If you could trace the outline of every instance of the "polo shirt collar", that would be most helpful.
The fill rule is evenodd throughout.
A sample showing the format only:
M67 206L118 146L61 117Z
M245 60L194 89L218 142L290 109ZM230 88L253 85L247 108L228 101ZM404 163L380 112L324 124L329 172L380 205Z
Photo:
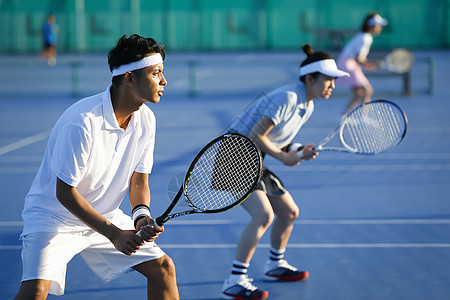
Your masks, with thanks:
M111 83L102 95L103 99L102 100L102 106L104 121L104 129L109 130L123 130L119 125L113 109L110 91ZM131 117L130 121L127 128L127 131L133 130L136 126L136 121L137 123L139 118L138 113L134 112Z

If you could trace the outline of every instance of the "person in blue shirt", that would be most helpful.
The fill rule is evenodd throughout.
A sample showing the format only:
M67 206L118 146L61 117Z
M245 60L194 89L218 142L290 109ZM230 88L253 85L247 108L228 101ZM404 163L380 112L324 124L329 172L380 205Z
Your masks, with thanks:
M56 18L54 14L50 14L47 18L46 22L42 25L43 43L43 50L41 56L47 57L47 63L52 66L56 64L57 46L59 30L59 26L56 22Z

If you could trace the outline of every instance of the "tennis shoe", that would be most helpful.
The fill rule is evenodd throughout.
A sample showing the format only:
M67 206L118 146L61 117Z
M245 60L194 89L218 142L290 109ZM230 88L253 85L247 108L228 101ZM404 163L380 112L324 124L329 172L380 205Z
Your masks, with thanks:
M253 280L252 278L248 278L248 275L240 275L237 280L232 280L228 279L224 282L222 290L222 299L227 299L250 300L255 300L266 299L268 296L268 291L264 291L259 289L251 283Z
M281 259L282 260L276 261L268 260L264 268L264 279L266 280L275 281L279 280L280 281L298 281L303 280L309 277L309 272L305 271L301 271L296 268L292 266L285 260Z

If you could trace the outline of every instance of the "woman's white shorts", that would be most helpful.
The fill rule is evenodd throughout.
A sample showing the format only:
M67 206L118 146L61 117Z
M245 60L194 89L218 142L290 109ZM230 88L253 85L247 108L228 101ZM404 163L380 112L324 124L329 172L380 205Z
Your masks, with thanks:
M67 264L76 254L80 254L91 269L101 278L106 282L110 281L118 276L122 273L141 263L162 257L165 253L154 243L147 242L136 252L129 256L119 252L107 238L93 230L87 230L82 232L62 233L49 233L41 232L28 234L22 237L23 248L22 252L23 270L23 274L22 281L37 279L51 280L52 281L49 293L56 295L60 295L64 294L66 272ZM134 229L133 221L129 216L118 214L120 217L110 221L118 227L122 229Z

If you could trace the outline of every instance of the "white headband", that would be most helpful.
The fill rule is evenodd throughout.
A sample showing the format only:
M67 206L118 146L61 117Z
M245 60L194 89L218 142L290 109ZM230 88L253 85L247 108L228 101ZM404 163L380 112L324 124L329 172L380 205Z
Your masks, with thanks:
M157 53L152 55L144 57L143 59L127 64L122 65L112 70L112 74L113 78L115 76L122 75L128 72L144 68L150 66L158 64L164 62L160 53Z
M300 66L299 77L301 77L305 75L314 73L318 72L325 75L332 77L349 77L350 75L349 73L339 70L334 59L326 59L322 60L319 60L301 67Z

